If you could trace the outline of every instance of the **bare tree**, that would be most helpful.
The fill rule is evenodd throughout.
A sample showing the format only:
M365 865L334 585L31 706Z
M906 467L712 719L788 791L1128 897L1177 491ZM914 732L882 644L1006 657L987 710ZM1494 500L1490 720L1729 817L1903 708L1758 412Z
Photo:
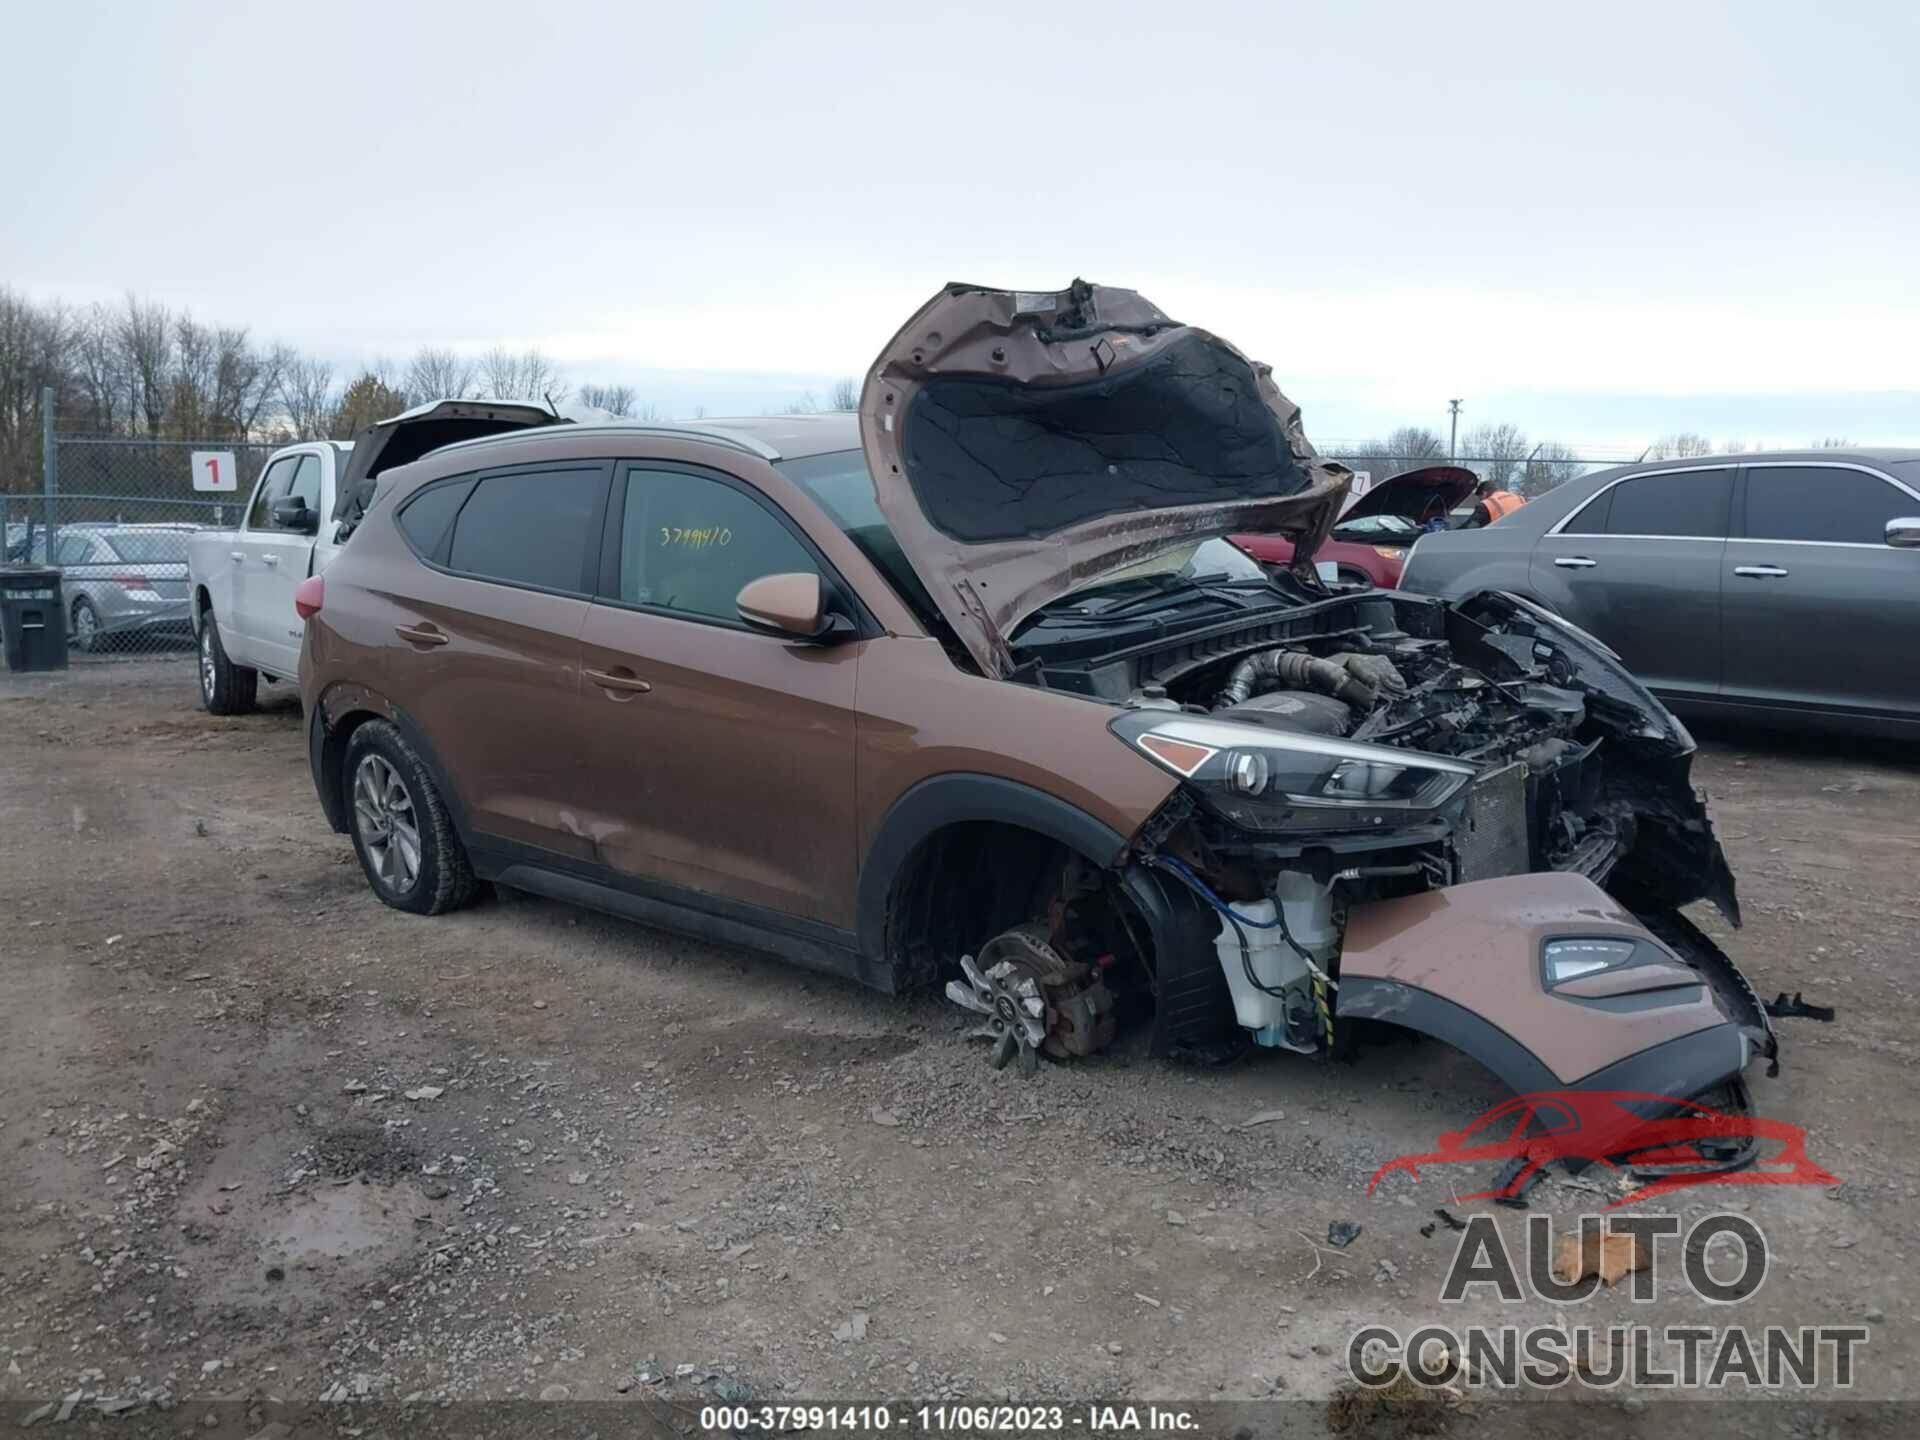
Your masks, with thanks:
M101 433L112 433L123 415L122 403L129 396L128 373L117 337L116 318L109 306L96 302L76 323L72 347L71 374L81 398L72 408L83 411L85 428Z
M401 386L415 405L444 398L459 399L474 398L477 393L478 367L472 359L445 348L422 346L409 363Z
M636 395L633 387L625 385L608 385L586 384L580 387L576 397L584 404L622 418L652 418L648 417L635 417Z
M497 345L481 357L479 364L480 374L487 397L500 400L560 401L566 398L568 391L556 367L537 347L516 353Z
M819 413L820 406L812 392L803 392L801 397L784 405L779 413L790 415L803 415Z
M1523 469L1529 448L1526 436L1515 425L1500 423L1477 426L1461 438L1462 462L1504 490L1516 483Z
M127 369L134 418L144 422L147 435L160 436L166 416L173 343L172 317L164 306L142 301L128 293L118 321L118 338Z
M1529 455L1517 484L1518 493L1530 498L1544 494L1579 476L1584 468L1575 458L1575 452L1569 447L1556 442L1541 442Z
M293 440L323 439L332 433L340 402L334 386L334 372L331 363L315 358L294 358L282 371L278 386L282 409Z
M832 411L854 411L858 407L860 388L852 377L843 377L835 381L829 392L828 400L825 408Z
M1714 453L1712 442L1705 437L1693 432L1679 432L1657 439L1646 453L1645 459L1652 460L1701 457Z
M1842 436L1831 436L1821 438L1813 442L1811 448L1840 450L1853 448L1853 443L1849 438Z
M70 323L69 313L59 305L38 305L8 289L0 288L0 487L14 492L36 488L41 449L43 387L62 384Z

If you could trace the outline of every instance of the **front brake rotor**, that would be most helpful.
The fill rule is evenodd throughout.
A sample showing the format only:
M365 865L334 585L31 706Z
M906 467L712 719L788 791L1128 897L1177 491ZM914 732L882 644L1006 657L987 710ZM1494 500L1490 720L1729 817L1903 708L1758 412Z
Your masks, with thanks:
M1036 1074L1049 1027L1048 1004L1044 989L1068 979L1070 968L1045 941L1043 928L1026 924L995 937L983 947L978 958L963 956L960 963L965 979L948 982L945 994L955 1004L986 1018L968 1037L994 1040L990 1062L996 1069L1003 1068L1018 1055L1022 1074Z

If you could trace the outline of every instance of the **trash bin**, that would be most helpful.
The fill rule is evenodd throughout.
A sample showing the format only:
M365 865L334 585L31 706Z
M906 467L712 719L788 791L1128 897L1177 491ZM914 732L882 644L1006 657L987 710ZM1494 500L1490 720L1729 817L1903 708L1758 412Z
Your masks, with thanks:
M61 571L51 567L0 568L0 631L4 631L4 645L7 668L12 671L47 671L67 668L68 660Z

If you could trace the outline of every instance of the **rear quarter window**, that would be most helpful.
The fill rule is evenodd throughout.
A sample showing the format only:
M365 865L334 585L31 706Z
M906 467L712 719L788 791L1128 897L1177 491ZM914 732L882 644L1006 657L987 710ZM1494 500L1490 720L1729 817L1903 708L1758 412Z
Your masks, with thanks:
M438 562L445 560L445 543L455 516L475 484L472 477L427 486L407 500L398 511L396 521L403 536L414 551L423 558Z

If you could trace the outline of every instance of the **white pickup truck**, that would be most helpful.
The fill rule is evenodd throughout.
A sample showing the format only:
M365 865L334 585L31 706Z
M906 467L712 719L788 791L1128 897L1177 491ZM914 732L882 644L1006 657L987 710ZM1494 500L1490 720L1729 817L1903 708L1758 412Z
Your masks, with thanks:
M557 423L558 416L546 408L529 404L445 400L427 403L361 431L355 442L323 441L293 445L273 453L256 484L238 529L200 531L188 540L187 554L202 706L213 714L232 715L253 708L259 679L295 681L304 629L292 603L295 588L309 576L323 572L373 499L378 475L449 443L516 428Z

